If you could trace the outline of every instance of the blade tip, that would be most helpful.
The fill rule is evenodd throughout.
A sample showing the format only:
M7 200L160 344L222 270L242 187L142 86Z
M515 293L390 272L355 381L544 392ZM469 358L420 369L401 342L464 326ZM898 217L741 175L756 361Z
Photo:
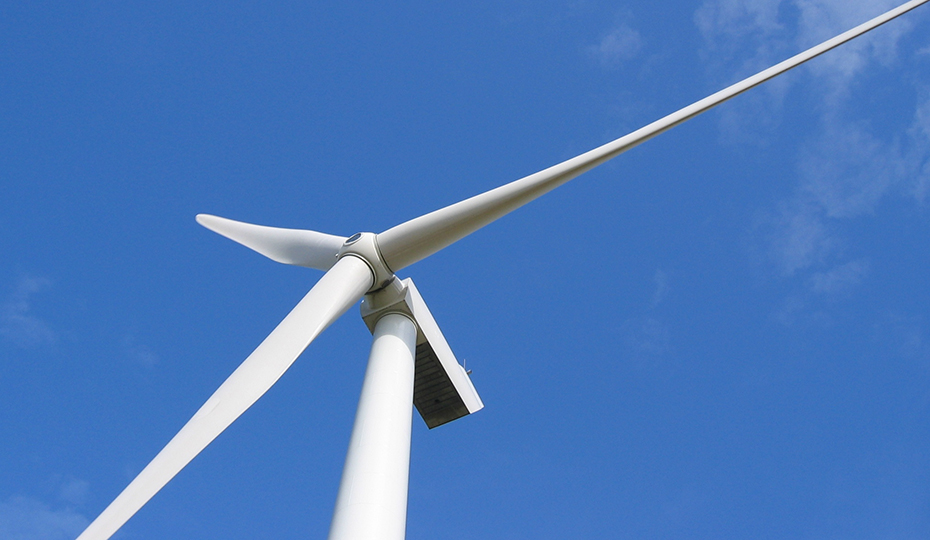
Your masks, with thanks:
M195 219L197 223L206 228L213 230L217 223L221 222L224 219L214 215L201 213L196 215Z

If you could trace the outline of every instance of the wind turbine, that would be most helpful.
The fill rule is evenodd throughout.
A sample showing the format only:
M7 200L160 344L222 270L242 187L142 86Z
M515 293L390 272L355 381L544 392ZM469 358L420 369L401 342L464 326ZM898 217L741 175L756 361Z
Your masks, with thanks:
M427 257L592 168L709 109L930 1L912 0L857 27L605 145L521 179L406 222L378 234L367 232L344 237L310 231L259 226L208 215L197 215L198 223L278 262L326 271L322 278L247 359L231 375L160 452L77 539L96 540L109 538L202 450L268 390L278 380L315 337L361 299L362 315L374 337L330 532L330 539L403 539L405 531L412 403L431 428L475 412L484 406L464 369L460 366L411 279L397 279L396 272Z

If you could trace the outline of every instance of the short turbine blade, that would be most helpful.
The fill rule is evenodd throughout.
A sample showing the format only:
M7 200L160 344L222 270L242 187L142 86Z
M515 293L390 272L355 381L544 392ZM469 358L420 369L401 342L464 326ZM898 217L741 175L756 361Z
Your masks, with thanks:
M338 261L245 361L239 366L178 433L81 535L77 540L107 540L153 496L200 452L270 388L283 374L313 339L363 296L374 280L366 263L354 256L345 256Z
M278 228L251 224L206 214L199 214L196 218L201 225L213 231L245 246L277 262L323 270L327 270L335 264L338 252L346 238L309 230Z
M883 24L925 3L930 0L912 0L859 26L667 116L627 135L578 156L516 181L398 225L378 235L378 245L386 263L395 272L436 252L585 172L662 133L752 88Z

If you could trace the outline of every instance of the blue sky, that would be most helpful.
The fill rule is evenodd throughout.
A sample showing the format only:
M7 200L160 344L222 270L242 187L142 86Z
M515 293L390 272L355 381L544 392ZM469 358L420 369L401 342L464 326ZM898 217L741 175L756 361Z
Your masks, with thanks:
M205 212L267 225L309 228L340 235L380 230L556 163L611 140L899 4L900 0L672 0L619 3L581 0L572 2L366 3L29 2L6 5L0 19L0 411L0 538L20 540L71 539L111 501L320 277L317 271L278 265L196 225L194 214ZM415 418L408 518L409 539L536 538L927 538L930 534L930 306L930 8L923 7L865 37L655 139L408 269L458 357L466 360L486 409L431 431ZM185 469L113 538L321 538L327 532L371 338L354 308L314 342L277 385Z

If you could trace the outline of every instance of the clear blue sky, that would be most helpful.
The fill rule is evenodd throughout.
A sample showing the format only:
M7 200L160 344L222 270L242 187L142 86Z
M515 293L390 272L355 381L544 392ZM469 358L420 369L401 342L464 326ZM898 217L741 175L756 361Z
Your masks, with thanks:
M898 0L745 0L414 2L13 2L0 9L0 487L0 536L5 540L71 539L112 500L318 279L320 272L278 265L198 226L193 217L201 211L251 222L347 235L390 226L538 170L609 141L902 2ZM415 280L458 357L466 359L486 409L431 431L415 417L408 519L408 539L929 538L930 514L930 7L925 6L864 38L661 136L401 273ZM371 338L354 308L316 341L274 388L186 468L115 536L123 540L317 538L326 536Z

